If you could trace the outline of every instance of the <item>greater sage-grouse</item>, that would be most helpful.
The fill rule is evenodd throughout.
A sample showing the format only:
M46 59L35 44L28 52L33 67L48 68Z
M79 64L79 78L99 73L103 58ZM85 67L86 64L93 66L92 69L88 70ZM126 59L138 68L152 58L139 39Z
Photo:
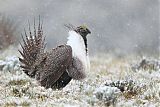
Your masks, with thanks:
M60 89L66 86L72 79L79 80L84 79L86 76L86 72L90 70L90 65L87 47L87 38L86 36L91 33L89 29L85 26L74 27L73 25L66 25L66 26L69 30L68 34L69 34L67 43L64 45L57 46L57 47L47 52L45 50L45 46L46 44L44 43L45 39L43 36L42 24L39 21L38 29L35 28L35 21L34 24L34 30L32 33L29 26L29 33L28 35L25 30L24 36L25 34L25 39L22 34L23 44L23 46L21 43L22 51L19 51L23 58L19 58L22 67L24 72L30 77L35 78L40 84L46 88L59 89Z

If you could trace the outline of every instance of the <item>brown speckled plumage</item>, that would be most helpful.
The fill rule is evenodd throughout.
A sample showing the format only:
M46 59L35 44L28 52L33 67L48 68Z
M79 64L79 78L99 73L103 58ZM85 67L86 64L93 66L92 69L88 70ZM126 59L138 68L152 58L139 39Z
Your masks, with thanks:
M75 57L72 58L72 63L69 65L68 70L68 75L74 79L76 80L80 80L85 78L86 76L86 75L84 71L84 65L83 67L82 63L79 58Z
M23 45L21 45L22 49L22 51L18 51L21 53L22 57L23 58L19 58L19 59L22 64L21 66L26 74L31 77L35 77L39 82L40 84L46 88L52 88L57 89L62 88L67 85L70 81L71 79L66 72L67 67L68 67L72 60L72 50L70 46L66 45L61 45L52 50L48 52L46 52L44 51L45 47L42 28L42 24L41 26L39 23L38 30L37 32L34 26L34 36L29 29L29 37L26 32L25 30L25 40L22 35L23 43ZM63 81L65 81L65 85L64 83ZM64 76L62 77L60 76ZM65 76L65 79L64 77Z
M58 46L50 51L46 52L45 51L45 45L44 40L45 42L45 37L43 37L43 33L42 26L39 21L38 29L36 32L35 23L34 26L34 31L33 35L32 33L29 26L29 36L25 30L25 39L22 34L23 44L23 46L21 43L22 51L19 51L22 56L22 58L19 58L20 62L22 63L21 66L22 67L24 72L29 76L33 78L36 78L40 84L46 88L59 89L63 88L64 87L73 79L80 80L86 77L85 72L84 65L82 61L77 57L72 56L72 51L73 48L69 45L62 45ZM84 42L87 50L87 41L84 37L86 38L87 34L91 33L90 32L86 27L81 27L81 26L74 29L71 29L81 35L84 40Z

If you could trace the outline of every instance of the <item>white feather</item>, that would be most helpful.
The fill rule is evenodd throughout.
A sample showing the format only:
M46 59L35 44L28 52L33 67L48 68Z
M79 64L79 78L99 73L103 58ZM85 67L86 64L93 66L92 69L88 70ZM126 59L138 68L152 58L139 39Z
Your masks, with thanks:
M69 44L72 48L72 51L73 57L77 57L81 60L83 65L85 69L85 71L89 71L90 69L90 65L88 53L86 56L86 53L84 41L81 35L74 31L69 31L69 35L67 43L68 46Z

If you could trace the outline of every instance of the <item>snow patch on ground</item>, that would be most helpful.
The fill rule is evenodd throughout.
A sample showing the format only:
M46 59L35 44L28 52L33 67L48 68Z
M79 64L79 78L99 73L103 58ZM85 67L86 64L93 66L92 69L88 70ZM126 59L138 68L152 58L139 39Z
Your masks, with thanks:
M22 69L19 66L19 62L17 57L15 56L0 58L0 64L1 68L0 73L0 106L44 106L69 107L83 107L84 105L87 107L95 106L96 107L114 106L133 107L131 106L137 107L142 106L146 107L151 106L160 106L160 96L160 69L154 65L154 60L151 64L155 67L149 65L148 61L144 68L140 68L135 71L132 68L134 64L131 63L135 62L138 64L143 60L136 57L115 58L112 56L108 55L100 58L96 57L91 58L91 70L92 71L88 72L88 77L84 80L80 81L72 80L66 87L61 90L46 89L40 86L35 79L30 79L27 75L23 73ZM158 58L156 62L157 64Z

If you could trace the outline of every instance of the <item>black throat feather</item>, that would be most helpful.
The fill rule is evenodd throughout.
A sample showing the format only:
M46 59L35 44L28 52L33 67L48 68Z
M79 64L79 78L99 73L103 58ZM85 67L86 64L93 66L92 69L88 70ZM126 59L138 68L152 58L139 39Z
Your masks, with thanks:
M84 41L86 53L87 56L88 50L87 37L86 36L82 36L82 37Z
M77 30L73 30L76 32L81 35L84 41L85 46L86 56L88 53L88 49L87 38L87 34L89 33L84 32L80 32L82 31L75 29Z

